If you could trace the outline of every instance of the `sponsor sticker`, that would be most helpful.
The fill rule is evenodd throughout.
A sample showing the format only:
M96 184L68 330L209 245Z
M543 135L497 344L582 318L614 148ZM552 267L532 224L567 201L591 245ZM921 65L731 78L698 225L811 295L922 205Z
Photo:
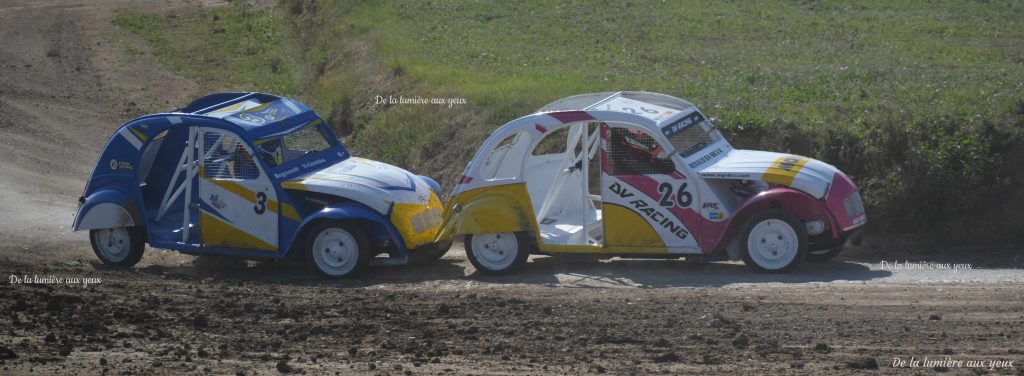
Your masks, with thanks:
M720 148L715 148L717 149L711 151L692 161L687 164L691 169L695 169L721 155L724 151Z
M129 162L123 161L119 161L115 159L111 159L109 163L110 170L121 171L129 171L133 170L133 165Z

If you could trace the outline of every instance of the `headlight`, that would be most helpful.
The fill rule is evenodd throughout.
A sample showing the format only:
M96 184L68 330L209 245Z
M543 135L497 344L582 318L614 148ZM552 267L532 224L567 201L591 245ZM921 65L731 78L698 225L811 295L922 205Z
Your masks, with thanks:
M441 224L441 210L438 208L432 208L415 215L411 220L414 233L419 233L437 226Z
M864 206L861 197L858 192L854 192L845 198L843 202L848 218L856 218L864 214L865 212Z

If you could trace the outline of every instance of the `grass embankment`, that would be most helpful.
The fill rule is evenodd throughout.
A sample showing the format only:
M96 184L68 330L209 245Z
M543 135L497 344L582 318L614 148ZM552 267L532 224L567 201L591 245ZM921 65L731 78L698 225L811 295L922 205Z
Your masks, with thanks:
M114 22L145 38L168 66L201 82L201 91L260 90L298 97L312 105L340 132L353 152L435 176L448 189L491 129L563 96L595 91L644 90L666 93L692 101L712 117L737 147L794 152L828 161L852 175L863 190L874 232L931 234L944 241L1024 242L1024 145L1024 27L1024 6L1019 3L908 2L755 4L747 2L720 2L538 1L503 9L502 4L470 2L322 2L284 1L267 9L239 0L229 6L179 14L121 13ZM455 106L376 104L376 96L465 98L469 103Z

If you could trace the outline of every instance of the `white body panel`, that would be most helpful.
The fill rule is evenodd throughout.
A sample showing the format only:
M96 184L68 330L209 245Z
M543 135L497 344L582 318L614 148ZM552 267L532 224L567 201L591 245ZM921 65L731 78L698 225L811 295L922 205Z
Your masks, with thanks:
M704 164L697 170L701 177L708 179L738 179L771 181L775 179L768 175L787 175L789 172L780 170L780 159L791 157L797 160L799 168L791 168L793 175L787 184L782 184L807 193L816 198L823 198L827 193L830 185L838 171L835 167L817 160L787 154L763 151L745 150L731 150L715 158L714 162Z
M316 172L284 183L284 188L300 189L347 198L365 205L384 215L388 215L392 204L427 204L430 197L430 187L421 179L400 168L385 163L353 157Z
M110 203L101 203L93 207L85 213L76 230L84 230L125 227L130 227L135 225L133 219L127 210L116 204Z

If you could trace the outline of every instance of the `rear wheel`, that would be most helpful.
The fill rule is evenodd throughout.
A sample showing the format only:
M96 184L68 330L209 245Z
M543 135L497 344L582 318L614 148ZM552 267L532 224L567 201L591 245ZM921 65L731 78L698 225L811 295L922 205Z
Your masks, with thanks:
M531 239L524 233L512 233L507 232L503 233L474 234L467 235L465 241L466 252L470 261L477 270L484 274L491 275L503 275L513 273L525 264L530 252Z
M323 276L330 278L341 278L356 274L363 270L371 258L367 241L365 235L359 227L349 222L339 221L326 221L316 226L311 232L307 241L306 258L307 264Z
M97 229L90 230L90 240L94 252L104 264L121 267L131 267L138 263L143 254L145 245L145 231L143 227L121 227L119 228Z
M744 263L758 271L772 273L780 273L787 272L804 260L807 250L807 238L806 231L799 220L790 214L780 210L770 210L756 215L749 220L744 228L741 244Z

